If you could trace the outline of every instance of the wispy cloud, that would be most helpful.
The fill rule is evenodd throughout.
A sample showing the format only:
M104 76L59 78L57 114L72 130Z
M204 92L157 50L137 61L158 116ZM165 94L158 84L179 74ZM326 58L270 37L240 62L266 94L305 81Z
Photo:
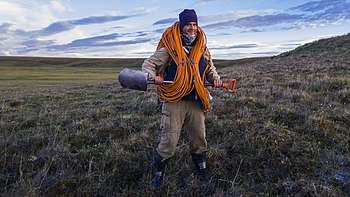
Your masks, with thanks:
M308 19L311 20L317 21L318 20L325 20L329 22L331 22L344 19L350 19L350 1L342 0L331 0L333 1L326 0L322 0L320 1L313 1L303 4L302 5L290 8L290 10L295 11L303 12L309 16Z
M144 4L150 7L140 7L127 12L121 8L117 11L109 11L106 7L93 9L89 14L72 19L71 16L78 14L79 8L73 7L76 3L63 0L18 0L4 1L0 0L0 19L4 22L0 24L0 55L49 55L96 54L101 55L110 54L147 55L152 53L167 25L171 25L178 20L177 15L183 8L175 7L165 8L164 3L152 7L150 3ZM209 48L222 57L242 57L242 55L272 54L283 49L291 49L303 43L303 41L286 44L277 44L271 47L269 42L247 37L259 35L264 39L268 39L271 33L276 31L290 32L301 29L323 27L330 25L350 23L350 0L311 0L296 6L287 7L282 10L276 10L272 4L271 9L254 9L254 3L247 4L230 0L223 1L215 0L200 1L196 0L189 0L176 4L188 7L196 5L200 25L205 31L210 41L215 40L214 45ZM242 44L234 44L239 37L243 38ZM235 10L238 5L243 5L240 10ZM222 9L222 5L233 6ZM118 6L125 3L113 3ZM157 20L160 16L164 16L162 20ZM130 10L130 4L126 3L128 8ZM332 34L329 30L326 34ZM216 12L210 10L221 10Z
M313 22L317 22L321 23L325 21L329 23L345 19L350 19L350 2L345 0L323 0L319 1L311 1L302 5L290 8L284 11L280 11L279 13L247 16L236 19L223 21L206 25L202 27L207 29L230 28L257 28L267 26L272 26L282 24L289 24L289 27L281 27L281 29L286 29L299 28L295 24L300 23L298 24Z
M153 25L157 25L168 24L170 24L175 22L179 19L175 18L166 18L168 19L163 19L155 22L154 24L153 22Z
M59 0L46 1L28 0L24 1L20 0L13 0L9 1L0 1L0 12L1 20L12 24L16 24L16 28L34 29L51 23L59 19L56 16L69 10L70 8L63 3Z
M118 40L118 38L122 38L124 34L120 34L114 33L112 34L98 36L75 40L70 43L61 45L54 45L47 47L48 49L53 50L75 50L80 48L81 49L95 47L106 47L117 46L134 44L143 43L151 41L151 38L138 38L137 36L133 38L131 38L127 40Z
M28 31L21 29L17 29L14 24L8 23L0 24L0 40L4 41L2 46L0 44L0 53L10 55L24 55L24 54L44 49L51 51L79 49L80 48L117 46L122 45L135 44L149 41L151 39L139 38L148 34L142 32L138 32L130 34L125 33L123 34L119 34L115 33L111 34L97 36L93 36L86 38L73 40L69 43L65 44L57 44L55 38L47 39L48 37L73 30L79 26L86 26L94 24L101 24L118 21L135 17L141 16L145 13L142 9L139 13L128 15L116 15L94 16L73 20L68 20L55 22L46 27L38 30ZM11 51L5 47L9 45L13 46L12 47ZM121 38L129 36L130 38L117 40ZM116 29L113 26L111 30Z
M78 26L84 25L99 24L110 22L117 21L134 17L139 16L140 16L140 14L137 14L133 15L125 15L109 16L111 15L105 16L93 16L76 20L71 20L55 22L41 30L37 30L28 33L35 35L36 36L48 36L71 30Z
M300 11L313 13L322 12L330 12L335 13L332 11L337 10L336 14L337 13L342 14L345 12L347 12L350 5L350 2L345 0L321 0L319 1L311 1L301 5L294 7L290 8L290 10L296 10Z
M7 34L10 29L11 26L13 26L9 23L4 23L0 25L0 34Z
M292 23L296 21L300 20L304 17L301 15L293 15L286 13L278 13L280 14L268 15L258 16L254 16L246 17L238 19L234 22L234 25L238 27L256 27L269 26L284 23Z
M242 49L255 48L259 45L255 44L237 44L239 45L223 46L210 47L210 49L215 50L220 50L235 49Z
M245 28L251 28L267 26L275 25L283 23L292 23L302 19L304 17L301 15L293 15L286 13L279 13L281 14L267 15L261 15L263 16L258 15L243 17L236 20L231 20L223 22L215 23L204 26L203 28L209 29L222 28L234 27Z

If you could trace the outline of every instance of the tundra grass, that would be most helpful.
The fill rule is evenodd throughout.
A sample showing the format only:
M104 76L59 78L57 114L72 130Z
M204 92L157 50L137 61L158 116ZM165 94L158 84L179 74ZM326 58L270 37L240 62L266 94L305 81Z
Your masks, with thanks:
M112 80L116 78L116 73L120 72L121 68L103 68L105 67L97 68L99 67L93 68L85 68L65 66L48 66L44 67L40 66L40 67L35 66L31 67L7 66L0 66L1 71L0 76L0 81L11 80L20 80L18 81L25 80L45 80L49 81L54 80L64 80L62 81L69 80Z
M189 154L187 135L187 127L183 131L174 157L170 160L166 171L165 182L158 192L152 191L149 186L152 175L151 160L159 138L159 121L160 113L154 87L150 86L149 91L145 92L123 89L116 80L116 74L121 70L120 66L104 66L96 62L88 67L73 67L69 59L45 59L46 66L37 66L38 59L24 67L22 61L11 61L17 66L11 67L1 64L0 83L0 161L0 195L6 196L269 196L349 196L350 162L349 136L350 114L349 104L350 92L350 59L346 56L326 56L311 58L294 57L256 59L244 62L230 61L219 61L223 66L217 70L223 79L237 78L236 92L232 94L222 89L210 89L214 99L211 104L212 109L206 116L208 147L208 165L212 179L208 186L197 176Z

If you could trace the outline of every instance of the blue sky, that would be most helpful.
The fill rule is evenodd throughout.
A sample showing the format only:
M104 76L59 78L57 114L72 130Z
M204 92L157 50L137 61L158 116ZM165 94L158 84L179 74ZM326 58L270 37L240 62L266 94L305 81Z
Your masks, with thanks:
M71 57L92 57L131 58L138 57L145 58L153 53L164 30L178 20L178 14L185 8L191 8L196 10L199 24L206 33L209 48L214 59L236 59L250 57L278 55L283 52L291 50L306 43L323 38L346 34L350 32L350 0L217 0L191 0L181 1L151 0L147 1L139 0L120 1L115 0L0 0L0 55L28 56Z

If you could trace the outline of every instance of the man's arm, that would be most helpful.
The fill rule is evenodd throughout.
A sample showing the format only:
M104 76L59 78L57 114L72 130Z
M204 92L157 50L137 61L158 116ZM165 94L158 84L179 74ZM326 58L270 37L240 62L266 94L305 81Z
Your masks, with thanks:
M210 52L208 48L206 48L206 50L204 52L204 56L206 64L208 67L206 74L206 78L209 82L214 84L214 87L220 87L222 86L222 82L219 75L218 74L216 70L216 68L213 62Z
M156 79L158 74L164 72L164 70L168 61L170 56L166 48L162 48L158 50L156 52L144 61L142 65L142 71L148 73L150 78L152 79Z

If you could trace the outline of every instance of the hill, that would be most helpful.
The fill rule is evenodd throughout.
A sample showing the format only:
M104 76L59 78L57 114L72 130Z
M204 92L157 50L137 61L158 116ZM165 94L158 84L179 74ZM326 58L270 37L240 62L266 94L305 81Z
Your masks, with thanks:
M107 63L102 77L99 72L104 60L97 60L86 70L78 66L91 60L34 58L33 64L27 59L0 60L0 69L6 68L6 72L0 71L0 196L350 196L350 59L347 50L339 53L344 47L339 47L327 39L305 45L305 46L273 58L251 58L237 61L215 60L219 68L217 69L223 80L237 78L236 91L232 94L222 89L209 89L213 98L211 112L206 115L208 145L208 168L210 169L212 180L210 185L205 185L194 173L195 170L189 154L187 135L185 127L177 147L177 152L169 162L166 172L165 184L157 194L148 187L152 174L151 160L159 137L159 111L156 94L152 85L147 92L123 89L116 80L115 75L118 72L117 63ZM42 75L60 72L60 78L43 78ZM15 75L24 76L37 74L37 78L28 77L23 80ZM330 48L322 53L312 52L318 50L318 47ZM126 63L129 65L140 65L140 59ZM37 71L48 66L47 73ZM89 78L86 78L81 72L89 72ZM76 75L72 78L64 76L71 76L73 70ZM12 72L11 77L3 73ZM342 48L336 52L333 49ZM42 63L40 68L36 65Z
M318 56L334 54L339 54L346 55L350 56L350 32L349 34L330 38L322 39L303 45L291 51L280 54L279 57L294 56L305 56L303 57L312 56Z
M120 67L130 66L131 67L136 67L141 65L144 59L142 58L63 58L41 57L34 57L12 56L0 56L0 66L13 66L30 67L34 66L37 67L58 66L81 67Z

